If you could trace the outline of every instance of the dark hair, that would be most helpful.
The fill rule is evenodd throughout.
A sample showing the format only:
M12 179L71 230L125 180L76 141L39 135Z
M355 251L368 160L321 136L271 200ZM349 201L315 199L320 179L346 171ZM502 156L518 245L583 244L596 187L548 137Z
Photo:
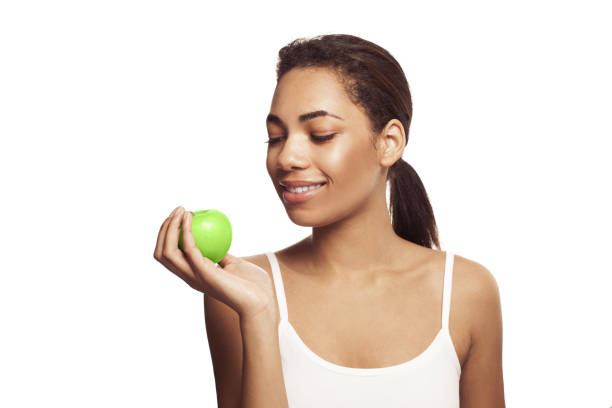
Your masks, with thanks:
M364 109L370 120L372 133L372 143L375 149L376 135L380 133L389 120L396 118L403 124L407 144L412 114L412 103L410 89L402 68L393 56L380 46L356 36L345 34L330 34L307 38L297 38L279 50L279 58L276 69L277 81L292 68L305 67L319 67L330 68L336 75L342 84L352 102ZM440 247L434 214L422 181L412 166L400 158L389 169L387 179L390 183L390 210L393 229L399 236L412 242L429 248Z

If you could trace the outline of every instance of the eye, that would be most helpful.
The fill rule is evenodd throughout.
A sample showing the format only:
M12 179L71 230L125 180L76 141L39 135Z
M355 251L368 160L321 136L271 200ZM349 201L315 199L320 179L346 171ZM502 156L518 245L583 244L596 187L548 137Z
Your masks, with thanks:
M312 135L310 136L318 142L324 142L333 138L337 133L333 133L328 135L322 136L316 136ZM274 144L278 142L283 138L281 137L277 138L271 138L264 142L270 144L270 145Z
M313 136L312 134L313 139L314 139L318 142L323 142L331 139L338 133L333 133L328 135L322 136Z
M277 143L282 138L271 138L266 141L263 143L267 143L271 145Z

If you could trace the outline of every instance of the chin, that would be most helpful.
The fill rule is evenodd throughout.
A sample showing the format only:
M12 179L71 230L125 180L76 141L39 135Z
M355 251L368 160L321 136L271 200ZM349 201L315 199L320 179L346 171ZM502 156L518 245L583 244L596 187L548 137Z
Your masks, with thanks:
M320 227L324 227L334 222L334 220L330 219L328 215L321 213L323 211L304 208L294 208L286 207L286 211L289 218L293 223L299 226L316 228Z
M313 227L318 226L320 220L316 215L308 212L301 209L293 208L286 208L287 214L289 218L294 224L305 227Z

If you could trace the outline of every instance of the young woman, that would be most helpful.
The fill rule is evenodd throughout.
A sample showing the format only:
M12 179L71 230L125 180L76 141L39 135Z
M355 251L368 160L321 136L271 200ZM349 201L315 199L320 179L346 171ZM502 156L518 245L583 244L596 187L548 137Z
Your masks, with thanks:
M268 133L267 172L292 222L313 228L310 236L282 250L241 258L228 254L218 265L200 255L191 232L191 214L180 206L162 223L154 257L195 289L204 292L206 325L220 407L439 407L505 407L502 368L502 321L498 287L492 274L479 263L440 249L435 219L424 187L414 169L402 159L412 116L410 88L399 64L384 48L352 35L326 35L293 41L279 51L276 86L266 124ZM182 222L184 251L177 249L178 230ZM390 185L390 211L386 199L387 181Z

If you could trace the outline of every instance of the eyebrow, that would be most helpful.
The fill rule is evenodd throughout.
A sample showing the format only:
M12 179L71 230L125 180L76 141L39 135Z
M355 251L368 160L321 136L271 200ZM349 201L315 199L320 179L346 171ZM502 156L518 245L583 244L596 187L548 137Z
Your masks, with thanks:
M298 119L300 123L313 119L317 117L326 116L330 116L341 120L345 120L337 115L331 113L324 110L318 110L299 115ZM287 126L277 115L270 113L266 119L266 123L270 122L276 124L285 130L287 130Z

